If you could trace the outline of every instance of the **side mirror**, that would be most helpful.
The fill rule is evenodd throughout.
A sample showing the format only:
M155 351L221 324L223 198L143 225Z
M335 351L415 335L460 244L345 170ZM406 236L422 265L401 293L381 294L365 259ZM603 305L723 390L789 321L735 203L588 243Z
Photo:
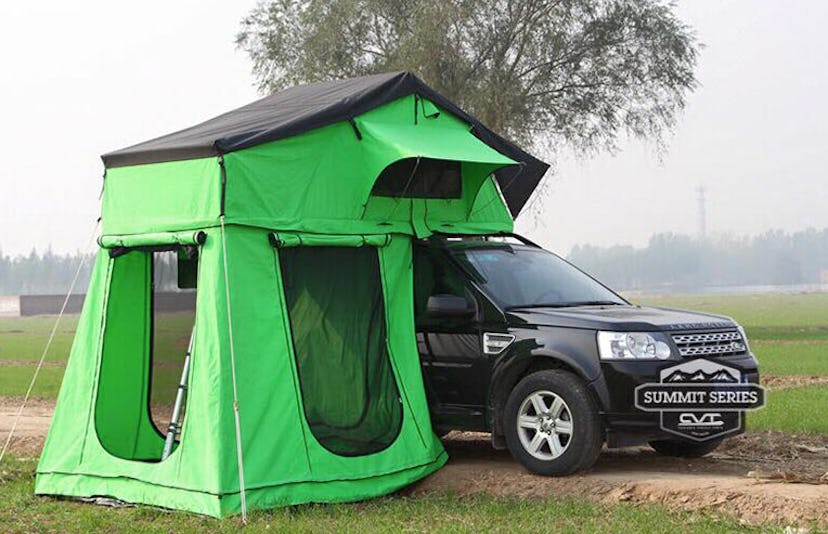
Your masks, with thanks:
M467 318L473 316L476 311L473 306L466 298L454 295L446 294L431 295L427 302L427 316L435 318Z

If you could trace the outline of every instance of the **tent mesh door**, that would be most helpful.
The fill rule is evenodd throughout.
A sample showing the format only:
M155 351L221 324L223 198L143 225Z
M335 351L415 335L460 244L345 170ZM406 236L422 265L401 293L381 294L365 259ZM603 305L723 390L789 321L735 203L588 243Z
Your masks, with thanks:
M282 276L305 415L314 437L327 449L339 455L354 456L375 453L391 445L400 431L402 420L402 407L387 349L385 311L377 250L372 247L296 247L280 249L279 254Z

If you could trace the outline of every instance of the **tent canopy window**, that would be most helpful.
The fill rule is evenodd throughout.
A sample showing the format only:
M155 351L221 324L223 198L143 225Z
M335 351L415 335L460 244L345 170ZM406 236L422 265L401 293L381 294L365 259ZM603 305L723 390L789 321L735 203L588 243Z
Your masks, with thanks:
M385 308L377 249L373 247L300 246L278 249L279 260L305 417L313 435L320 444L333 453L344 456L358 456L379 452L392 444L401 429L403 408L388 353Z
M193 247L150 247L113 249L110 260L109 297L106 304L100 377L98 382L95 412L95 429L101 445L111 454L122 459L152 462L160 461L183 362L194 321L194 300L177 291L180 285L194 287L194 273L197 269L197 249ZM159 306L159 299L167 299L166 306Z
M441 199L457 199L462 198L461 166L459 161L442 160L427 158L406 158L393 163L384 169L373 186L372 195L388 197L395 197Z

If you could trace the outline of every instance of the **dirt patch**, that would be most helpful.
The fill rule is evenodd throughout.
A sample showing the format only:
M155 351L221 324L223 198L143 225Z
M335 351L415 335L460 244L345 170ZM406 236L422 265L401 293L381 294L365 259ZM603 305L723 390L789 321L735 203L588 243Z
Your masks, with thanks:
M820 483L828 478L828 436L802 436L780 433L752 433L727 440L719 450L707 457L699 459L679 459L660 456L648 447L604 450L595 467L586 473L560 478L543 477L531 474L514 461L507 451L496 451L491 448L486 434L453 432L443 441L451 457L446 467L409 490L412 495L450 491L460 495L482 493L500 496L518 496L530 498L549 498L555 496L579 497L607 503L619 502L654 503L681 510L712 510L736 516L747 524L758 524L770 521L789 525L828 524L828 484Z
M24 456L39 455L42 449L51 421L55 405L55 400L30 398L27 403L18 423L9 448L13 453ZM0 450L4 444L13 425L23 399L19 397L0 397ZM171 405L157 405L153 404L150 408L157 426L163 429L167 427L172 409Z
M451 432L444 441L450 457L447 467L404 491L410 495L451 492L461 495L484 493L489 495L547 499L553 497L578 497L604 503L654 503L681 510L705 510L733 515L749 525L769 522L803 526L814 523L828 527L828 435L814 436L772 432L751 433L726 440L716 452L702 459L679 459L660 456L647 447L605 450L594 468L585 473L561 478L541 477L528 472L512 459L508 452L492 450L488 434ZM29 401L11 448L19 455L37 455L41 449L54 406L54 401L35 399ZM22 399L0 397L0 440L4 441ZM166 414L170 407L164 406L153 409Z
M26 456L39 454L42 449L44 440L49 427L54 409L54 400L29 399L19 421L13 438L10 444L10 450L16 454ZM0 397L0 450L4 445L15 419L23 399L16 397Z
M828 384L828 376L820 376L816 375L808 376L784 376L770 375L761 377L761 384L771 390L777 390L801 387Z

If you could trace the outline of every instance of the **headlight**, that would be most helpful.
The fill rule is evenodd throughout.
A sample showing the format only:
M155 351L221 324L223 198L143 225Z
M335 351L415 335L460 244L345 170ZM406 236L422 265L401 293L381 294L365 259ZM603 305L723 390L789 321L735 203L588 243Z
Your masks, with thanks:
M600 359L605 360L663 360L671 357L671 350L665 335L657 332L649 333L599 331L597 337Z

